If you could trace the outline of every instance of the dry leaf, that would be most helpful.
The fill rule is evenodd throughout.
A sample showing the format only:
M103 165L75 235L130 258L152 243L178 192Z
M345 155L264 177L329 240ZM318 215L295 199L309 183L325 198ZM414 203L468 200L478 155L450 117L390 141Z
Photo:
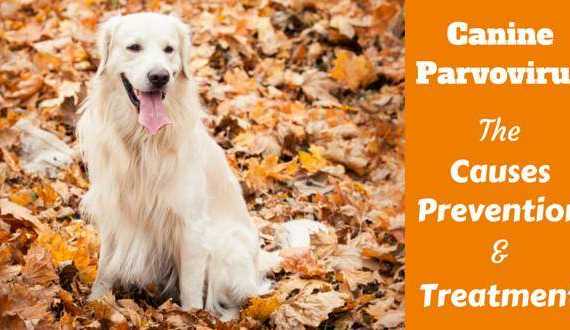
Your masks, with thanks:
M301 295L291 302L283 304L274 313L271 318L276 329L293 329L305 326L317 327L323 321L328 318L328 314L336 308L343 306L345 302L342 294L336 291L331 291L313 294Z
M303 91L310 99L318 101L320 105L327 106L340 106L339 102L332 94L331 96L331 91L338 88L338 84L330 78L325 72L314 70L310 70L304 73L303 78L304 82L302 86Z
M173 329L272 328L289 329L322 327L327 328L403 328L404 232L404 79L405 67L403 2L399 0L319 2L314 0L174 1L43 1L1 1L0 59L0 253L0 328L123 329L130 328ZM86 169L90 166L80 161L75 134L76 113L100 61L95 42L98 24L111 16L143 11L175 13L192 27L192 48L189 64L205 107L204 124L224 149L231 167L242 182L250 215L256 220L265 250L281 249L285 255L283 267L274 267L275 292L267 297L254 297L241 311L239 320L224 324L205 311L184 311L177 303L158 299L159 289L120 290L93 305L85 303L97 271L99 244L95 230L80 213L79 204L89 185ZM306 250L289 250L301 246Z
M306 170L307 172L311 174L315 173L323 168L329 164L322 155L323 149L320 147L312 145L307 152L303 151L299 151L299 160L302 168Z
M265 189L272 180L284 181L292 178L298 171L298 166L295 159L286 163L279 163L276 155L272 154L263 159L260 163L257 158L251 158L248 162L248 169L245 174L246 181L251 188L261 190Z
M248 76L243 70L237 68L231 71L227 71L224 77L224 81L231 87L233 92L239 94L245 94L256 91L257 87L256 81Z
M364 55L357 56L352 52L344 50L338 50L336 53L336 58L334 61L334 66L330 73L331 77L332 77L351 90L356 91L358 88L365 87L376 79L376 76L373 65L368 58Z
M22 159L22 168L27 172L32 174L36 173L45 174L49 176L54 176L57 169L63 168L73 160L73 153L72 149L55 135L37 127L30 120L20 120L14 127L21 132L21 139L23 152Z
M258 39L261 45L262 50L265 55L273 55L278 51L279 47L279 43L269 17L262 17L257 20L256 25L258 35Z
M345 17L346 16L337 15L332 18L330 22L331 27L338 29L340 33L341 33L350 39L354 38L355 32L355 31L351 23L349 18Z
M40 222L36 217L32 215L31 211L26 208L21 206L6 199L0 199L0 215L11 215L19 220L23 220L27 222L40 232L47 230L47 226Z
M405 315L404 311L400 310L390 310L380 317L380 318L376 324L380 327L389 328L393 328L400 325L404 323L405 319L404 320Z
M112 329L121 330L129 330L127 319L119 312L119 308L116 304L114 297L109 295L107 295L97 300L90 303L90 306L93 310L97 319L101 320L105 320L111 323Z
M54 282L59 279L56 273L47 251L38 245L33 245L24 258L25 264L22 270L23 281L31 285L41 285L45 286L49 283Z
M324 269L317 261L315 257L309 249L305 248L289 248L281 251L280 256L284 258L281 264L285 272L296 273L303 277L311 278L318 277L322 277L326 273Z
M245 316L253 318L262 322L268 319L271 315L280 305L280 301L276 295L271 296L266 298L258 297L252 297L250 304L244 311Z

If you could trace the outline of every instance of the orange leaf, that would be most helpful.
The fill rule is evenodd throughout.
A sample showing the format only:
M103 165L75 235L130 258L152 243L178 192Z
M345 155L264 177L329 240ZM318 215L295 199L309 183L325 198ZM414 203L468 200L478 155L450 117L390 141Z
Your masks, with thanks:
M266 298L256 297L251 298L251 305L244 310L244 314L248 317L251 317L262 322L268 319L273 312L281 305L279 299L275 294L271 296Z
M317 261L313 253L308 248L289 248L281 251L280 254L283 258L282 265L283 269L288 272L300 274L301 277L308 277L310 278L323 276L326 272L322 266Z
M357 56L352 52L344 50L338 50L336 53L336 58L334 61L334 66L329 75L353 91L355 91L361 87L365 87L376 79L376 74L373 65L368 58L364 55Z
M25 207L33 203L37 197L31 190L24 190L16 192L10 195L9 199L13 202Z
M322 148L317 146L312 145L309 149L309 152L299 151L299 160L302 168L308 172L312 174L317 172L329 164L322 155Z
M53 189L49 183L45 183L38 186L34 187L34 192L41 198L44 203L44 205L48 207L52 206L55 202L57 200L58 196L57 192Z

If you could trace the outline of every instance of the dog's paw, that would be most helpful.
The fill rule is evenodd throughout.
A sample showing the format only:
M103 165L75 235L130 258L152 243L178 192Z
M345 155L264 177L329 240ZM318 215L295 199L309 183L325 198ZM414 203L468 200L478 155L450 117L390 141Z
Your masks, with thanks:
M87 299L90 303L92 301L97 300L105 296L106 294L111 293L111 290L101 285L94 284L91 292Z
M257 295L259 296L267 294L273 291L273 282L267 279L264 279L258 287L256 294Z
M227 322L238 318L239 314L239 308L226 308L218 310L219 318L222 322Z
M276 234L276 241L281 248L287 248L310 247L311 240L310 235L321 231L325 232L330 229L325 225L316 221L304 219L299 220L292 220L281 224L279 229Z

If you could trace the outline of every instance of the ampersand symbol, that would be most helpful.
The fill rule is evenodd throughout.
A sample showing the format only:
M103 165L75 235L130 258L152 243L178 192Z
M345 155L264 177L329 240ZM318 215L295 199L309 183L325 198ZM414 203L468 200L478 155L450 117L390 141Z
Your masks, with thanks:
M509 242L505 239L500 239L495 242L493 246L493 253L491 257L491 261L495 264L499 264L503 262L508 256L509 255L503 252L509 247Z

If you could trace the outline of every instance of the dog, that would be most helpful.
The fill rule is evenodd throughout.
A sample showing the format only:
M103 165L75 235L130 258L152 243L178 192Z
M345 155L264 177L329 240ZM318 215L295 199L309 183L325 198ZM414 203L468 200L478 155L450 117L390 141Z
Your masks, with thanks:
M82 213L96 224L101 242L97 277L93 285L90 299L101 297L116 284L145 286L151 283L164 283L167 288L178 287L182 307L204 309L225 320L238 316L240 306L248 297L265 293L271 288L265 273L279 261L279 257L260 248L257 230L249 216L239 183L228 164L223 151L209 135L201 120L203 111L189 67L191 47L189 27L176 17L152 13L138 13L110 18L99 27L96 45L100 54L100 64L90 83L88 96L79 111L81 115L77 125L79 147L87 167L90 186L81 203Z

